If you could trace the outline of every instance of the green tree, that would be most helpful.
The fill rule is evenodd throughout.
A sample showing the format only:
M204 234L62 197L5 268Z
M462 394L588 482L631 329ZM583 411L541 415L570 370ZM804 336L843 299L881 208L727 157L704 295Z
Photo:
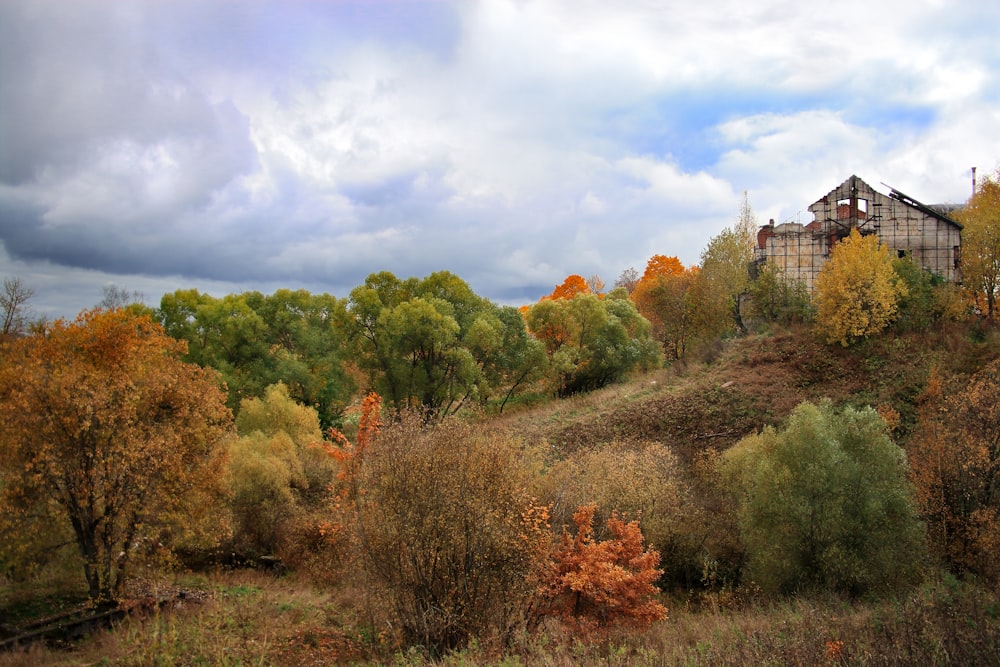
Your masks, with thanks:
M495 394L499 401L498 409L501 413L509 400L519 392L544 376L548 362L543 344L528 333L522 316L518 309L509 306L500 308L494 313L486 313L477 318L465 336L465 342L480 368L486 381L481 389L484 399Z
M885 422L872 408L835 410L829 400L816 405L806 402L797 407L781 430L769 428L758 434L746 437L722 456L722 470L737 498L740 534L748 555L746 578L773 592L787 592L813 588L838 590L857 593L900 585L914 578L922 551L922 529L917 519L903 451L890 440Z
M726 334L734 330L745 331L739 308L739 296L746 291L749 281L749 271L754 255L757 227L756 219L749 202L748 194L744 191L740 210L733 226L725 229L710 240L701 257L700 269L691 287L692 299L697 305L697 327L700 339L709 340Z
M352 290L347 308L348 326L359 363L368 373L370 382L398 413L409 407L421 406L427 417L444 417L457 411L469 401L485 402L500 391L511 395L531 377L539 355L538 348L526 337L523 321L510 309L501 308L476 295L464 281L449 272L439 272L422 279L411 278L402 282L390 273L371 274L363 285Z
M266 297L254 291L244 295L248 304L264 323L267 354L250 365L258 376L255 385L280 383L286 386L290 397L301 404L315 408L321 427L326 428L338 423L356 388L355 383L348 372L345 360L348 355L345 330L346 316L346 302L328 294L312 294L305 290L281 289Z
M970 290L988 318L995 318L997 311L997 300L1000 295L1000 169L993 176L982 180L965 208L958 212L955 217L964 227L962 233L962 276L964 285Z
M812 303L808 290L802 281L788 279L780 268L770 263L766 263L759 270L756 276L747 287L747 293L750 298L750 310L753 316L764 321L788 325L792 323L810 321L814 316Z
M187 360L219 371L228 385L230 408L238 412L242 399L263 397L266 387L282 382L296 401L316 408L323 427L338 423L355 387L345 367L346 350L344 327L346 316L345 303L327 294L314 295L304 290L279 290L269 297L254 291L217 298L191 290L180 290L162 297L158 317L168 334L188 342Z
M526 317L529 331L545 345L550 360L549 371L551 383L556 394L563 395L596 389L620 380L633 370L650 368L659 363L659 355L648 321L640 315L623 291L611 292L604 300L592 294L582 294L569 299L544 300L529 308Z
M22 508L44 509L53 522L71 525L91 597L108 601L118 593L138 543L181 539L185 533L214 520L212 528L218 534L220 513L204 513L205 504L213 501L222 466L223 442L232 424L216 374L180 360L185 344L173 339L147 317L124 311L85 311L73 322L55 321L45 331L4 344L0 360L0 507L7 523L16 529Z
M883 246L875 235L863 236L854 228L849 237L837 244L817 277L815 300L817 309L816 320L819 329L831 343L838 342L845 347L854 341L880 333L896 318L900 299L907 295L905 284L896 272L887 247Z
M905 295L899 301L895 327L900 330L919 331L925 330L943 319L956 319L961 313L960 297L953 286L943 277L921 267L909 255L893 260L893 266L904 287Z

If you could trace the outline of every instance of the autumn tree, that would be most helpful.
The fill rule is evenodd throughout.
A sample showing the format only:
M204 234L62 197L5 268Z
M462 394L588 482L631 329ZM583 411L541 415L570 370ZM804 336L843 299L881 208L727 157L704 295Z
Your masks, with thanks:
M721 469L736 496L740 534L748 555L746 578L771 592L789 592L813 588L839 590L856 594L885 587L895 587L913 579L922 551L922 530L917 518L903 450L890 440L885 422L873 408L836 410L828 400L818 404L804 403L797 407L781 429L766 428L761 433L744 438L722 456Z
M123 308L135 309L139 313L150 314L145 304L145 296L141 291L128 289L114 284L109 284L102 287L102 297L96 307L108 310Z
M553 292L542 299L570 299L580 294L594 293L588 281L579 275L574 274L569 276L560 284L555 287Z
M219 514L203 512L219 479L224 450L222 445L232 421L216 374L180 360L186 345L169 337L151 319L124 310L83 312L74 322L55 321L44 332L6 343L0 359L0 441L3 486L0 490L0 507L16 525L20 508L45 509L53 522L71 525L91 598L109 600L118 593L137 545L147 538L169 542L198 527L220 532Z
M855 341L877 334L885 329L896 317L900 299L907 294L905 284L896 272L888 248L880 243L876 235L863 236L853 228L850 235L834 247L830 257L821 270L817 278L815 297L817 326L829 342L838 342L845 347Z
M979 183L973 196L965 207L954 216L963 224L962 237L962 254L961 263L963 284L980 304L988 318L995 318L997 311L997 300L1000 295L1000 169L991 177L987 177Z
M661 344L668 357L677 359L683 356L693 320L695 309L687 295L695 272L686 269L677 258L654 254L647 263L645 271L630 294L630 298L635 304L637 309L651 324L653 337Z
M6 277L3 282L3 286L0 292L0 315L2 315L2 328L0 328L0 339L13 335L21 334L27 331L30 316L28 310L27 303L34 296L34 291L29 287L18 277Z
M605 287L605 283L598 274L592 274L587 280L587 285L591 292L600 296L603 295Z
M287 552L296 550L302 529L320 522L318 514L325 511L328 489L336 474L336 464L327 454L316 410L293 401L285 385L279 383L268 388L263 398L244 399L236 419L238 437L231 441L228 468L230 503L233 509L233 547L241 553L252 556L275 554L287 561Z
M661 280L673 276L683 273L684 267L677 257L661 255L657 254L652 256L648 261L645 270L636 287L637 290L646 289L654 285Z
M978 372L963 387L946 384L937 372L933 372L921 397L918 427L907 449L921 514L927 525L932 549L955 572L976 574L995 581L1000 578L996 554L1000 544L1000 362L995 361Z
M749 270L754 257L754 248L757 230L756 218L750 205L748 194L744 192L738 216L733 225L727 228L711 239L701 256L700 270L692 286L692 298L697 304L697 325L700 337L706 339L713 339L733 331L745 331L740 310L740 295L746 291L749 283Z
M540 301L529 309L526 316L527 325L532 334L544 344L549 358L549 378L554 392L563 395L596 389L620 380L634 370L651 368L660 361L648 321L640 315L623 291L613 291L603 300L592 294L582 294L570 299L548 299Z
M680 359L684 356L692 339L697 335L698 315L699 306L692 289L698 277L699 271L696 266L679 272L656 277L654 280L641 282L631 297L640 313L650 321L653 337L658 341L669 358Z
M626 290L627 294L631 295L637 286L640 279L640 275L634 267L630 267L623 270L617 279L614 284L614 288L622 288Z

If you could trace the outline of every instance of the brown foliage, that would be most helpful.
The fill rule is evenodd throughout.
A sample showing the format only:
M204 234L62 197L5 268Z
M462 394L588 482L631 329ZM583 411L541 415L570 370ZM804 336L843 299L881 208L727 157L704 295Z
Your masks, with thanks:
M996 361L974 375L962 390L949 395L939 374L932 373L922 398L917 431L907 450L922 516L927 523L932 548L959 572L970 571L992 579L1000 578L1000 568L995 555L1000 543L1000 361Z
M334 511L341 530L349 535L376 601L388 608L393 626L401 632L403 641L420 644L434 651L463 646L471 638L506 640L522 623L533 589L527 577L544 557L549 543L547 508L537 505L528 491L530 476L519 441L450 418L439 424L426 424L416 413L403 413L398 421L380 430L375 419L363 419L355 447L342 441L343 486Z
M572 628L585 635L617 625L642 629L666 617L667 609L653 598L660 590L653 584L662 573L657 567L661 558L657 550L645 549L638 520L625 523L615 513L606 521L613 538L600 541L594 539L593 521L597 506L592 503L579 508L574 515L575 537L565 532L553 552L550 565L540 576L539 591L542 598L541 614L556 616Z
M135 545L144 538L167 539L155 530L169 527L175 540L204 528L218 534L223 525L205 526L200 523L218 521L218 513L190 513L210 500L221 472L223 438L231 428L231 416L216 374L180 360L185 345L165 335L161 327L147 318L123 310L107 311L84 311L74 322L56 321L43 332L7 344L0 358L0 438L3 462L0 507L16 532L19 509L30 506L72 526L91 597L110 598L120 589Z
M592 503L605 510L596 513L595 537L600 540L608 535L606 523L613 509L623 519L641 519L642 532L647 544L661 553L660 568L666 573L660 583L690 584L701 570L700 552L705 546L707 527L703 510L696 501L688 476L680 459L669 447L655 442L639 441L630 443L616 442L574 452L551 467L544 476L542 498L552 503L551 515L554 528L572 525L574 514L578 507Z

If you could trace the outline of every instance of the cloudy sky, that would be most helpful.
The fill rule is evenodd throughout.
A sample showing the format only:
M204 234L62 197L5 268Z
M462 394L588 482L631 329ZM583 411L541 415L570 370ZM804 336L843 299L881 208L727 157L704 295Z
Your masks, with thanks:
M35 290L35 314L58 318L98 303L105 285L141 291L154 306L162 294L189 287L216 294L290 287L345 296L371 272L387 270L402 278L450 269L497 303L533 302L569 274L600 275L609 285L628 266L641 271L652 254L677 255L686 265L696 263L709 238L734 221L744 189L760 222L811 221L806 207L854 173L885 193L883 181L927 203L963 202L971 192L971 166L989 174L1000 162L1000 3L980 1L864 0L859 2L502 0L466 1L0 0L0 276L17 276Z

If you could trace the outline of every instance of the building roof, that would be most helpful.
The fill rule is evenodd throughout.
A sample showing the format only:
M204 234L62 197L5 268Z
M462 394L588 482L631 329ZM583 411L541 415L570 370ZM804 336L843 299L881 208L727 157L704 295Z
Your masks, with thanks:
M883 182L882 184L890 189L889 196L928 215L947 223L954 225L960 230L964 227L958 222L947 215L939 208L928 206Z

